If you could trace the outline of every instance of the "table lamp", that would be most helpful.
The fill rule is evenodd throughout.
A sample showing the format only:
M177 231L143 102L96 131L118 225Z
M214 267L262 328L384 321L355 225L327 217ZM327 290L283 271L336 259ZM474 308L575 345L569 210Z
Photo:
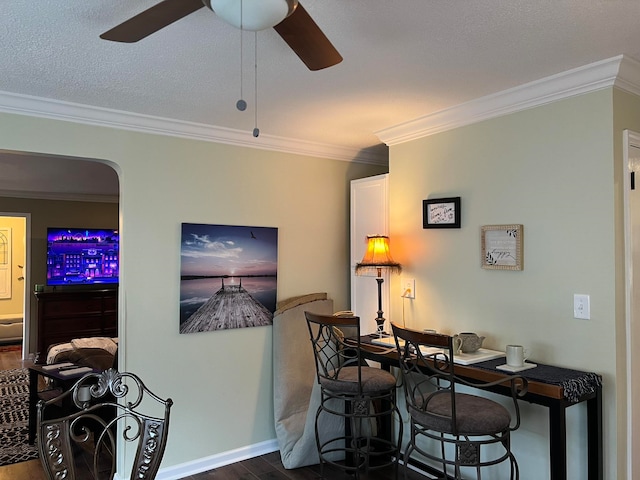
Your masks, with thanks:
M362 273L374 270L377 272L377 278L378 308L376 321L378 334L381 338L384 333L384 326L385 318L383 317L382 302L382 292L381 290L383 281L382 274L383 269L398 273L401 271L401 265L393 260L390 254L389 241L389 237L382 235L367 236L367 248L364 256L361 262L356 264L355 273L358 275Z

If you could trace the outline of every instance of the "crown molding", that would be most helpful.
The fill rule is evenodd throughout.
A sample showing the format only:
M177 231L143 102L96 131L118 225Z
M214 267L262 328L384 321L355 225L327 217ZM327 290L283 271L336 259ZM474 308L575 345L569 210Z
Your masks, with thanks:
M0 91L0 112L10 113L104 127L226 144L251 148L352 162L379 165L387 165L387 155L377 153L372 151L275 136L265 134L255 138L250 132L198 123L165 118L81 104L46 98Z
M477 99L375 132L381 141L390 146L395 145L485 120L521 111L578 95L595 91L614 86L640 96L640 62L622 54L611 58L580 67Z
M262 135L257 138L245 131L104 108L45 98L0 91L0 112L11 113L146 133L170 136L286 153L377 165L387 165L387 155L372 151L268 135ZM640 96L640 63L628 56L620 55L580 67L471 101L374 132L383 143L390 146L413 140L492 118L513 113L578 95L614 86Z
M640 96L640 62L628 56L622 55L618 75L615 81L615 86L632 94Z
M120 198L116 195L107 195L85 194L77 193L55 192L17 191L19 190L4 190L0 189L0 197L17 198L41 200L75 201L84 202L111 203L118 203Z

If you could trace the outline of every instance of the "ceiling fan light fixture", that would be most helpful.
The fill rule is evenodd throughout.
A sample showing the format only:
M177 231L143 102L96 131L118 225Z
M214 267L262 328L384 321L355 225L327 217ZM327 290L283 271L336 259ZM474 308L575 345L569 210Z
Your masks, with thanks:
M298 4L298 0L205 0L206 3L210 3L210 7L221 19L235 27L243 30L256 31L267 29L277 25L294 11Z

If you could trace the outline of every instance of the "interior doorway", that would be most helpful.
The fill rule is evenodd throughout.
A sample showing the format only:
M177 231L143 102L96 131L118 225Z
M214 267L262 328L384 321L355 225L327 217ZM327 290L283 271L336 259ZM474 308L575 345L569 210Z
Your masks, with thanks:
M30 213L0 212L0 290L2 294L0 300L0 345L7 345L20 344L22 352L28 351L30 309L28 288L30 271Z
M117 167L110 162L104 160L4 150L0 150L0 217L25 217L27 223L24 241L26 254L25 262L19 262L24 268L24 275L13 275L24 278L21 282L24 304L23 358L33 353L47 356L45 352L39 352L38 341L37 302L33 292L37 283L47 289L47 236L49 228L119 228L119 178Z

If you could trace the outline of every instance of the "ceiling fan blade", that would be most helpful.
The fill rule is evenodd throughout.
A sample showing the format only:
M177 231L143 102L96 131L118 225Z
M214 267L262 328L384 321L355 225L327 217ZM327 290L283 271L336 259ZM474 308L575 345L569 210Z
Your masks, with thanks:
M131 43L136 42L205 6L201 0L165 0L124 22L99 36L103 39L120 42Z
M273 27L276 31L305 64L309 69L314 71L333 66L341 62L343 58L331 43L300 3L298 3L297 7L291 15L275 26Z

